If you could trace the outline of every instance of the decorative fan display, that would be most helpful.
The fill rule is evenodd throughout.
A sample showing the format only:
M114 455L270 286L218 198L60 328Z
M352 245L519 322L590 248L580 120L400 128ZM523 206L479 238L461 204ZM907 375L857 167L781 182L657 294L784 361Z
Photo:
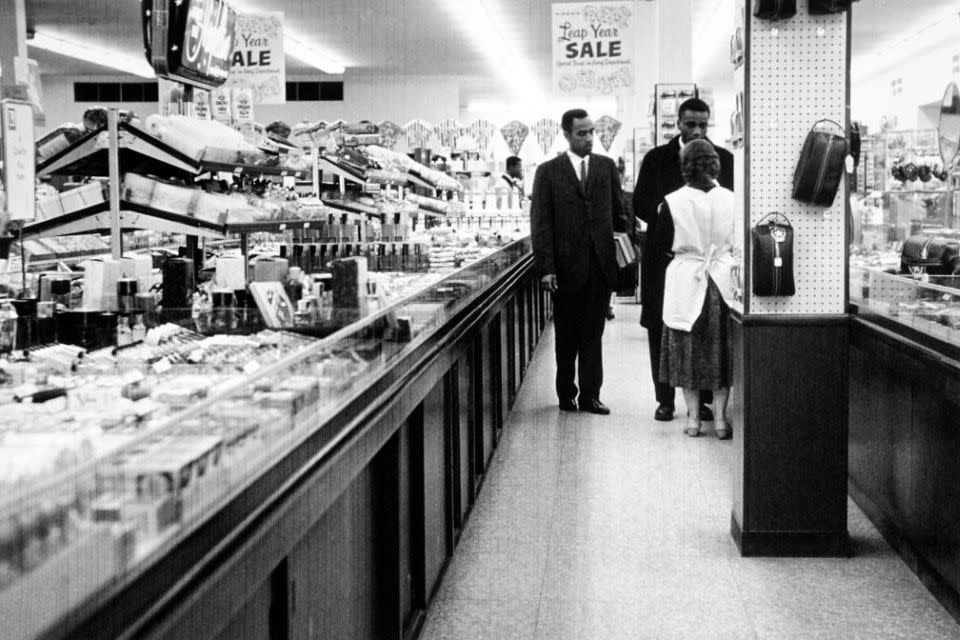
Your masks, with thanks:
M378 124L380 134L383 146L392 150L403 134L403 129L398 125L386 119Z
M482 151L486 151L496 132L496 128L494 124L487 120L477 120L467 129L468 133L476 140L478 149Z
M543 118L535 123L532 129L537 138L541 151L546 155L552 147L555 140L560 131L560 125L555 121L549 118Z
M416 119L407 123L403 129L406 135L407 140L410 146L414 148L425 147L432 133L432 128L429 123L421 119Z
M456 142L457 137L461 135L464 128L460 122L452 119L447 119L436 124L433 130L435 134L440 141L442 147L453 148Z
M603 115L594 122L596 131L599 135L600 141L605 151L609 151L613 141L621 127L622 123L608 115Z
M512 121L501 128L501 133L514 155L519 155L521 148L529 133L529 127L518 121Z

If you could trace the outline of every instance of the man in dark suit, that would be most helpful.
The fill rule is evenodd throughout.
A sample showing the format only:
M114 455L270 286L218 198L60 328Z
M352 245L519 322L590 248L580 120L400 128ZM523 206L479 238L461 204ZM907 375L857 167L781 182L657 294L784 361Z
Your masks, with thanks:
M648 331L649 350L652 375L658 405L654 418L663 421L673 420L675 389L659 381L660 347L663 329L662 315L665 273L672 258L673 228L669 215L661 221L657 215L666 195L684 186L680 165L680 148L691 140L706 138L710 112L709 106L700 99L692 98L682 102L678 111L678 123L680 134L664 145L656 147L644 156L637 179L633 197L634 214L647 224L646 241L641 262L641 323ZM729 151L715 146L721 166L718 182L727 189L733 189L733 156ZM713 420L712 412L705 405L712 402L712 394L707 390L701 392L700 420ZM672 226L657 233L657 226L662 223Z
M591 154L595 127L585 110L575 109L564 113L561 123L569 147L568 151L540 165L536 172L532 196L531 217L533 251L542 286L553 293L556 342L556 389L561 409L567 411L583 410L603 416L610 411L599 399L603 376L602 361L602 338L610 294L616 282L617 272L613 232L628 230L628 222L623 205L619 173L612 159ZM579 383L579 407L576 375Z

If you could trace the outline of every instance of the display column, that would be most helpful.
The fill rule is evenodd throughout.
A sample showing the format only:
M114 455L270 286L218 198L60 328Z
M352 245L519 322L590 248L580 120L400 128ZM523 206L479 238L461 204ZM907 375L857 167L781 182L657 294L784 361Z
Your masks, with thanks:
M737 347L731 412L735 429L735 483L731 529L742 555L797 556L844 555L848 553L847 493L848 320L846 314L846 248L845 229L846 183L842 184L831 208L808 205L791 199L792 177L807 133L815 122L826 117L847 127L849 99L849 13L811 16L808 12L808 0L798 0L796 16L775 23L752 17L754 0L742 2L746 56L742 79L745 114L745 142L737 184L742 185L745 293L743 314L733 314L733 341ZM750 230L764 216L775 211L785 214L793 225L795 296L762 297L751 294Z
M2 97L7 97L8 89L16 85L16 80L14 66L14 57L27 58L25 4L24 0L0 0L0 87L3 87Z

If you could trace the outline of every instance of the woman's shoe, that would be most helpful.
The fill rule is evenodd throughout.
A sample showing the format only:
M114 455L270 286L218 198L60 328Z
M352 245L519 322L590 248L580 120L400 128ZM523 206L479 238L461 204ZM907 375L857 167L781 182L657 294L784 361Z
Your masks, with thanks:
M698 437L700 433L700 429L701 425L699 419L687 417L687 425L684 429L684 433L691 437Z
M732 429L729 423L725 421L720 421L718 420L716 424L715 431L716 437L721 440L731 439L732 435Z

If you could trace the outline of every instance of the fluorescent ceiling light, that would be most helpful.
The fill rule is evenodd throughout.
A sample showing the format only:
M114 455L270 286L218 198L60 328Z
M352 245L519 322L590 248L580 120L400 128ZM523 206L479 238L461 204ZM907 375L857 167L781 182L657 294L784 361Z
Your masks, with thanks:
M89 42L66 39L58 35L44 31L38 31L26 42L30 46L99 65L115 69L146 78L154 78L156 74L143 55L136 56L114 50L105 49Z
M293 35L289 30L285 30L284 37L284 49L285 53L313 67L330 74L339 75L345 73L345 64L336 57L310 45L305 44L299 37Z
M514 98L526 102L543 101L542 83L528 63L528 57L519 45L516 28L512 29L501 8L498 0L437 0L443 10L447 12L462 34L470 41L475 52L484 57L490 67L510 90Z
M284 25L284 53L328 74L340 75L345 72L346 62L341 56L310 43L310 39L292 31ZM232 0L228 3L240 13L258 13L271 12L271 9L254 6L249 2L238 0Z

